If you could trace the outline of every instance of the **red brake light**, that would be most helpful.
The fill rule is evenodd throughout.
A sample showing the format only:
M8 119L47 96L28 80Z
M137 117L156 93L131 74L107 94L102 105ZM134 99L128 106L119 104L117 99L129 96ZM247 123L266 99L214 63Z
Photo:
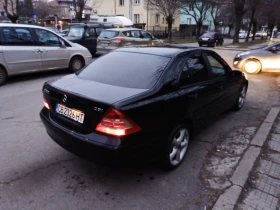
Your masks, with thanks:
M111 39L111 42L114 43L119 43L125 40L125 38L118 37L116 38Z
M116 136L123 136L140 131L141 129L139 126L130 119L123 114L117 110L113 109L109 109L105 114L98 125L97 124L96 131Z

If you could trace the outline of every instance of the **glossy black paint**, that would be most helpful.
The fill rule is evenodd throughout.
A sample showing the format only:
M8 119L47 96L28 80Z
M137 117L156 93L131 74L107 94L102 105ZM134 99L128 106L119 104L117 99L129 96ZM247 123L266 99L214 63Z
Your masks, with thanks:
M93 151L106 150L106 154L111 153L107 157L116 156L121 156L125 159L129 159L135 156L148 156L147 151L157 151L161 153L166 145L168 137L172 131L174 127L182 123L188 123L192 132L194 132L226 110L230 109L236 104L242 84L249 84L242 73L234 72L219 55L214 52L209 50L195 49L184 50L180 49L158 48L127 48L114 51L119 52L135 53L168 57L171 59L161 76L153 87L149 89L136 89L112 86L82 79L76 74L71 75L52 81L46 82L43 88L44 97L50 105L50 110L43 108L40 115L48 133L55 141L63 147L72 152L88 158L90 156L98 153L86 155L90 147ZM94 130L104 114L111 107L117 109L131 119L141 127L141 131L122 137L118 137L102 134ZM186 62L191 56L199 56L206 64L206 72L208 80L184 85L179 81L182 81L183 70ZM55 113L55 103L61 103L70 108L81 110L86 114L85 122L82 125ZM211 56L218 60L225 70L225 74L221 77L215 79L207 56ZM62 99L64 95L67 95L68 101L63 103ZM102 109L102 112L96 112L93 107L98 107ZM90 159L98 160L103 159L98 156ZM116 72L118 72L117 65Z
M280 70L279 66L280 60L280 43L275 43L275 44L258 49L247 51L240 53L236 54L236 55L233 60L233 67L237 69L243 70L245 62L250 59L258 60L261 64L261 71L266 72L279 72Z

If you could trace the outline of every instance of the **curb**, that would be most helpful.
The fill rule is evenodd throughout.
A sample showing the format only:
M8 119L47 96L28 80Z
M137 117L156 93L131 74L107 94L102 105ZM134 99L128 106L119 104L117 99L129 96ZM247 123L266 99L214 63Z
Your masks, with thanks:
M215 204L212 210L233 210L248 178L249 174L253 167L255 162L259 156L261 151L261 147L263 146L265 141L267 138L275 120L277 116L280 111L280 107L273 107L270 111L260 127L257 132L253 139L249 145L249 147L243 156L229 181L233 184L228 188L220 195Z

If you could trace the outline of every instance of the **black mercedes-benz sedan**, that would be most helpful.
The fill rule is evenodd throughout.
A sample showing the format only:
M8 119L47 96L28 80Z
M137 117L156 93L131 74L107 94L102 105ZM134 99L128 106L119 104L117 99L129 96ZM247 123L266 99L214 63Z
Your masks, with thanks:
M251 74L257 74L261 72L280 72L280 43L276 43L276 44L253 50L247 51L240 53L236 54L233 61L233 67L244 71Z
M238 110L243 106L248 86L248 82L243 73L239 71L233 71L221 57L211 50L197 49L153 48L121 48L101 57L79 72L45 83L43 89L44 106L40 113L41 119L50 137L60 145L71 152L83 157L93 159L99 162L108 161L116 162L157 156L167 168L176 168L183 160L187 151L191 135L199 128L214 119L223 112L230 109Z

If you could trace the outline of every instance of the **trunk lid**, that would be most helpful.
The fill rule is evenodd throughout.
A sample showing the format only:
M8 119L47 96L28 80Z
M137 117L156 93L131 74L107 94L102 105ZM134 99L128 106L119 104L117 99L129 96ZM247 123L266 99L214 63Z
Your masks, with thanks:
M48 90L48 94L44 94L50 104L51 110L50 117L55 121L65 127L69 129L77 131L83 133L90 133L95 130L96 126L100 121L104 114L113 103L138 94L142 92L146 91L146 89L138 89L119 87L96 82L82 79L78 78L76 74L72 74L57 80L50 83L50 86L46 87ZM56 112L56 107L58 103L68 108L79 111L84 113L84 122L80 123ZM66 95L67 101L63 100Z

